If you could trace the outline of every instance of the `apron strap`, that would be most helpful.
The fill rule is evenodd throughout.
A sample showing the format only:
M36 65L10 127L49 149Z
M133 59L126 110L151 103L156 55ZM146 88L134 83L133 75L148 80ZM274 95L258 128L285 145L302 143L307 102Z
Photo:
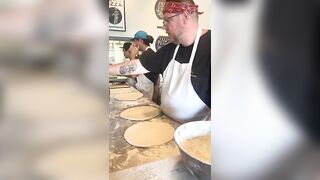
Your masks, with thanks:
M190 64L192 65L194 58L198 45L202 32L202 29L199 25L197 32L193 48L190 59L189 64Z
M197 32L195 40L192 51L189 62L188 64L192 64L189 66L193 66L192 65L194 58L197 48L201 35L202 31L202 29L199 25ZM178 44L175 49L174 54L172 59L175 59L177 53L180 46L180 44Z

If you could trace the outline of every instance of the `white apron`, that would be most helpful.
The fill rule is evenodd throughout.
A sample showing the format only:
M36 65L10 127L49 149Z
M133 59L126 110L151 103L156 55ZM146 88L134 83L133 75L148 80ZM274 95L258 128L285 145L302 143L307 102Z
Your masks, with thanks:
M206 105L200 98L195 91L192 85L191 80L191 71L192 65L195 55L202 30L199 26L197 33L194 45L191 54L189 63L182 64L175 60L175 58L179 48L178 44L176 48L172 59L165 70L163 74L163 83L161 95L161 105L160 107L163 112L175 120L183 123L185 122L203 120L210 120L211 110Z
M136 86L135 84L137 90L144 94L144 97L146 97L151 100L152 99L154 86L153 82L147 78L144 74L141 74L137 76L137 81Z
M137 90L144 94L144 97L146 97L151 100L152 100L153 95L154 91L154 83L143 74L139 74L141 75L138 75L136 79L137 79L137 82L135 86ZM150 48L149 46L144 50L146 51Z

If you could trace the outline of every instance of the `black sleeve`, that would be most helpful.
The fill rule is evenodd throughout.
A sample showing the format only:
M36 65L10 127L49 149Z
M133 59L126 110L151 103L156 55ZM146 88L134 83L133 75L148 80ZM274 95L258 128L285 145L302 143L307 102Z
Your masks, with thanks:
M162 74L166 68L172 58L174 50L176 45L175 45L171 43L161 48L156 52L153 53L149 51L144 52L140 57L139 59L144 68L145 68L151 72L157 73L161 73Z
M158 80L159 74L157 73L150 72L145 74L144 74L147 78L155 84L156 84L157 80Z

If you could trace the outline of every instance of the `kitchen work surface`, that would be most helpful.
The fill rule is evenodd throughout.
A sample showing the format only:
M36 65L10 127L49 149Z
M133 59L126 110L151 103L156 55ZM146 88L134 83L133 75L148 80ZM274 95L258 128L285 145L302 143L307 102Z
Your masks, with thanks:
M184 165L181 160L180 156L174 156L174 157L145 164L126 169L111 173L110 176L110 180L127 180L129 176L131 180L194 180L195 178L188 170Z
M175 129L181 124L172 120L166 116L162 112L157 116L148 120L138 122L125 119L120 117L119 114L125 109L137 106L143 106L143 105L156 107L159 108L157 105L147 98L143 97L135 101L121 101L116 99L111 96L110 99L109 132L109 173L116 172L130 168L136 167L153 162L157 162L161 160L167 160L169 161L176 158L179 154L179 150L174 141L174 139L162 145L148 148L140 148L133 146L126 142L124 138L124 134L127 128L135 124L143 122L162 122L167 123Z

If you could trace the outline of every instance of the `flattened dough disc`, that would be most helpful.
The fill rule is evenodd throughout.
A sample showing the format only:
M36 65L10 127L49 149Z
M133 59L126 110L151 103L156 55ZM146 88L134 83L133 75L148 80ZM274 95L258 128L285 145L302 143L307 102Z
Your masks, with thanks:
M131 120L143 121L144 120L150 119L154 117L155 117L160 114L160 110L158 108L151 106L138 106L136 107L130 108L125 110L120 113L120 117Z
M166 123L160 122L142 122L134 125L128 128L125 132L124 137L127 142L132 145L138 147L150 147L164 144L172 140L174 133L174 128L170 125Z
M118 88L116 89L110 89L110 94L121 94L131 92L135 90L132 88Z
M123 94L118 94L114 96L115 99L127 101L130 100L136 100L142 97L143 95L142 93L138 92L131 92Z

